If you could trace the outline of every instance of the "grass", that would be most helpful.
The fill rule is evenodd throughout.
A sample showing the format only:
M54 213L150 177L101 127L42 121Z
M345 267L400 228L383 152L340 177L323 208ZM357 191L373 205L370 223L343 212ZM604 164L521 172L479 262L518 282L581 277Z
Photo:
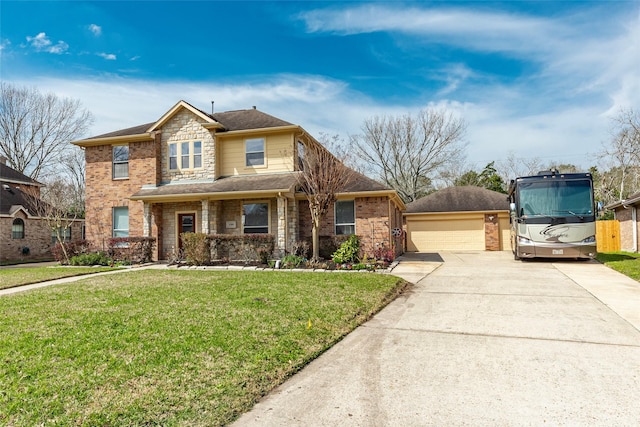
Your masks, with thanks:
M32 267L6 268L0 269L0 289L4 289L19 286L51 280L82 275L104 271L114 270L113 268L103 267L57 267Z
M394 276L368 273L297 273L284 272L137 270L114 275L94 277L72 284L55 286L0 298L0 425L116 425L211 426L228 424L251 407L256 401L369 318L402 290L406 283Z
M608 252L606 253L597 253L596 259L613 269L634 279L640 281L640 259L640 254L628 252Z

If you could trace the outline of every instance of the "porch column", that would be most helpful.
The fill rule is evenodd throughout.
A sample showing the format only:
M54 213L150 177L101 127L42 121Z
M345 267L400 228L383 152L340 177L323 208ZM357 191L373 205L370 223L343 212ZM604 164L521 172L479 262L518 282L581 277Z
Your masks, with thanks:
M148 202L143 202L143 237L151 237L152 215L152 204Z
M210 234L209 219L209 200L207 199L201 201L202 207L201 232L206 235Z
M287 236L287 198L283 196L277 196L277 229L275 247L275 252L279 255L284 255L286 250Z
M210 209L209 213L211 216L209 223L210 225L210 234L219 234L218 226L219 220L219 215L221 202L219 200L215 200L210 202Z

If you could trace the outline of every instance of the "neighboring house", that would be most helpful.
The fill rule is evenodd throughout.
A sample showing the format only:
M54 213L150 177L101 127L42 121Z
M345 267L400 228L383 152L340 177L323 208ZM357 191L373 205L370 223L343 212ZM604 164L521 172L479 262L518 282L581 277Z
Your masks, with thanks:
M631 252L638 252L640 243L639 232L640 228L639 224L640 220L640 193L636 193L623 200L605 206L605 210L610 210L614 212L614 217L619 223L619 231L615 237L619 237L619 242L620 246L619 250ZM597 236L598 242L604 238L610 238L612 233L607 233L607 236Z
M39 199L42 184L15 170L6 165L6 158L0 156L0 237L0 261L51 258L51 247L57 242L53 231L40 216L42 203ZM64 234L67 239L81 239L83 221L79 220L71 227L65 230Z
M434 252L445 250L510 250L509 203L505 194L474 186L457 186L443 189L408 204L404 214L407 236L407 251Z
M319 143L301 127L254 109L208 114L181 100L157 121L73 142L85 150L86 168L86 234L88 240L105 249L111 237L155 237L158 243L155 255L156 259L171 259L181 246L180 235L185 232L197 232L209 234L272 234L278 256L291 250L295 242L310 239L311 232L309 208L304 195L296 190L301 156L306 145ZM326 216L320 236L359 234L366 251L378 244L395 245L400 251L403 243L392 236L392 229L402 227L402 212L404 205L395 192L357 173Z

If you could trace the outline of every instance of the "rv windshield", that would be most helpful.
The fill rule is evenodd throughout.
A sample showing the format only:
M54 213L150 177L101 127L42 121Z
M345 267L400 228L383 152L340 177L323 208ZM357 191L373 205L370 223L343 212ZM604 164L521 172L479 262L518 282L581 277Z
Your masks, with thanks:
M552 217L593 215L593 202L591 194L591 185L589 180L573 180L567 181L543 180L531 182L522 182L519 188L519 194L520 210L523 215L532 216L545 216Z

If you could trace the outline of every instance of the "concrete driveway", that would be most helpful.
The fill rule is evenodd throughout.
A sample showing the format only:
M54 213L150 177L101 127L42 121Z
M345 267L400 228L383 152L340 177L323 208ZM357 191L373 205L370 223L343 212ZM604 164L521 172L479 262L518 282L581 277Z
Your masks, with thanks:
M594 262L514 261L508 252L469 252L465 253L441 253L442 259L421 260L407 256L393 272L416 283L413 288L269 395L236 422L235 426L328 426L589 425L636 426L640 420L640 284Z

